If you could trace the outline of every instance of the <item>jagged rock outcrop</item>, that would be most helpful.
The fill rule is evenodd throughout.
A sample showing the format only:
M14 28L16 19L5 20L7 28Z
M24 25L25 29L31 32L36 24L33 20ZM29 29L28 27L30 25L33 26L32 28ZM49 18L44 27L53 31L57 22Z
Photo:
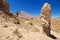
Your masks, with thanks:
M41 11L41 24L43 28L43 32L47 34L49 37L50 33L50 29L51 31L50 26L50 21L51 17L50 19L51 14L50 10L51 12L51 9L50 4L46 3L45 3L42 8Z
M9 14L9 4L10 3L6 2L6 0L0 0L0 10L4 12L5 13Z
M2 7L3 3L3 0L0 0L0 7ZM0 8L0 9L1 9L2 8Z

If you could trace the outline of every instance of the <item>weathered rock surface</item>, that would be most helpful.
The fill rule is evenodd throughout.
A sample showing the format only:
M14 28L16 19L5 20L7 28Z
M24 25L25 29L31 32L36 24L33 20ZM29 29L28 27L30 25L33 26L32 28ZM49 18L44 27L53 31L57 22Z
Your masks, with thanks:
M0 0L0 10L4 12L5 13L9 13L9 4L10 3L6 2L6 0Z
M51 33L51 17L50 19L51 13L51 9L50 4L46 3L45 3L42 8L41 11L41 24L43 28L43 32L48 36L54 39L58 39L53 35Z
M3 1L4 0L0 0L0 7L2 7Z
M50 35L50 20L51 20L50 16L51 12L50 14L51 9L50 4L46 3L45 3L42 8L41 11L41 22L43 29L44 32L48 35Z

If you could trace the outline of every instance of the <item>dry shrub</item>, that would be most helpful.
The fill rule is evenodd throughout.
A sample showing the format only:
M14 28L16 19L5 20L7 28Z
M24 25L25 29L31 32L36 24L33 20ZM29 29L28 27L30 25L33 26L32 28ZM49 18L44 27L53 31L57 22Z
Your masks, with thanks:
M9 26L6 25L2 27L6 28Z

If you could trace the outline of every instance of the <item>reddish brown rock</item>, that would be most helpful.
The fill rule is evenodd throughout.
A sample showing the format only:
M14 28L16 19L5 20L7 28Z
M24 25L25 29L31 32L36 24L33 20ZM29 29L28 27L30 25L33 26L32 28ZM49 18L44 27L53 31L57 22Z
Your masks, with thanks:
M5 13L9 14L9 4L5 1L7 0L0 0L0 10L4 12Z
M6 2L6 0L3 0L3 8L2 8L4 12L9 13L9 4L10 3Z
M3 4L3 0L0 0L0 6L1 8Z

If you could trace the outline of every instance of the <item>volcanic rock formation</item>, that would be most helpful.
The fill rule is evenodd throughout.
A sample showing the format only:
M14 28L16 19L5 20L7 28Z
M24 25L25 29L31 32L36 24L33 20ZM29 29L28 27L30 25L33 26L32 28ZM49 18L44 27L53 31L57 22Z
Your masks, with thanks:
M50 19L51 13L51 9L50 4L46 3L45 3L42 8L41 11L41 24L43 28L43 32L46 34L48 35L46 36L52 37L50 38L56 39L56 37L52 35L50 31L51 31L51 27L50 29L51 23L51 17Z
M9 3L6 2L6 0L0 0L0 11L4 11L2 12L7 13L9 14Z
M43 29L44 32L48 35L50 35L50 13L51 9L49 4L47 3L45 3L42 8L41 11L41 22Z

